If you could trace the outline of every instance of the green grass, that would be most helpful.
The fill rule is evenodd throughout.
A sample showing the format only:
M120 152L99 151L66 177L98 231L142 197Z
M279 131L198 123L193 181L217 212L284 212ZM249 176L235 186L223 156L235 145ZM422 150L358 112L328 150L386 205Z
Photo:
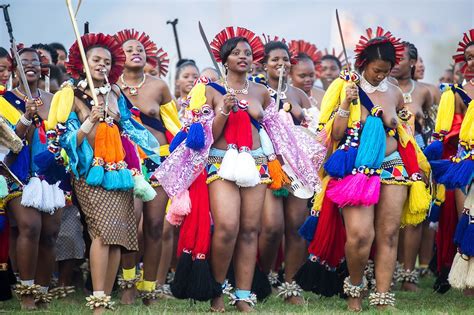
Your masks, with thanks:
M397 309L383 312L383 314L474 314L474 297L464 297L461 292L452 289L444 295L433 293L431 287L434 280L429 277L421 280L421 291L417 293L412 293L396 291ZM256 309L257 313L272 314L353 314L345 311L346 307L345 301L337 297L329 298L322 298L310 293L305 293L306 305L299 306L287 305L280 299L274 296L270 297L267 301L257 305ZM104 314L189 314L206 313L209 309L209 303L193 302L181 300L161 300L149 307L144 307L138 299L135 304L130 306L117 305L115 311ZM85 301L82 294L77 293L65 299L53 301L48 310L29 312L33 314L92 314L84 305ZM26 313L20 311L19 304L16 298L6 302L0 302L0 313L17 314ZM369 308L366 299L363 305L365 314L380 314L373 308ZM233 313L236 309L227 305L227 313Z

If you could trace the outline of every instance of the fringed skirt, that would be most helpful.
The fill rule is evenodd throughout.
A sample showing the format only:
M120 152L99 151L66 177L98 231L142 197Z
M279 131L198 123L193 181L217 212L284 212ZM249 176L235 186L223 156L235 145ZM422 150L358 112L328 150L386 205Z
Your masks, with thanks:
M83 177L78 180L73 178L73 187L80 206L84 214L89 234L91 239L100 238L107 245L119 245L130 251L138 251L137 224L134 214L134 210L133 195L132 191L108 191L98 186L96 187L87 185Z

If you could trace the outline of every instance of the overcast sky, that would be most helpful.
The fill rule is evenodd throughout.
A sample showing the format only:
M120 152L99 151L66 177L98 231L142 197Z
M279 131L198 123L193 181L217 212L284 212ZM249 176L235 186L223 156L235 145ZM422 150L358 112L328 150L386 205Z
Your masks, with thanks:
M340 12L349 55L353 55L354 44L365 28L380 25L389 30L397 36L414 43L426 61L426 81L434 81L449 64L456 49L456 45L466 30L474 27L474 0L400 0L396 1L382 0L314 0L278 1L262 0L258 1L236 0L176 0L172 1L156 0L83 0L77 18L82 33L84 21L90 21L90 32L102 32L112 34L124 28L134 28L147 32L158 45L163 47L176 62L176 49L172 29L166 22L175 18L179 19L177 27L183 57L194 58L200 67L210 66L211 62L200 37L197 25L200 20L210 41L224 26L235 25L244 26L258 33L282 36L287 39L304 39L316 44L318 48L334 47L340 50L340 44L334 14L336 7ZM64 0L0 0L0 4L11 3L9 10L16 41L30 45L34 43L58 41L69 47L75 39ZM8 38L5 26L0 23L0 45L4 47L8 45Z

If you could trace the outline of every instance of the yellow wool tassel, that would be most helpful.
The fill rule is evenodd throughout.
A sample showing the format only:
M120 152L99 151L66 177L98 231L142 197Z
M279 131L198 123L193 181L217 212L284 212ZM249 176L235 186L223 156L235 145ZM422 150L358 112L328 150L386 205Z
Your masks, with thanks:
M143 291L147 292L151 292L155 291L156 287L156 283L155 281L151 281L143 280L142 282L142 286L140 290Z
M445 194L446 190L445 186L441 184L437 184L436 187L436 200L440 202L441 203L439 204L444 203L445 199Z
M440 133L441 131L448 132L451 130L453 120L455 111L455 94L453 90L449 87L445 86L446 90L442 93L440 101L438 108L438 111L435 126L435 132Z
M332 114L340 103L340 96L346 81L340 78L336 78L331 84L326 91L323 98L321 102L321 107L320 120L319 118L320 125L325 125L330 119Z
M431 172L431 167L427 159L422 150L421 150L416 142L416 141L411 142L413 143L416 151L417 159L419 167L428 178Z
M409 190L409 195L408 199L410 212L415 213L422 212L426 213L430 205L431 200L431 196L428 188L423 181L419 180L412 183Z
M174 100L172 100L166 104L160 105L160 115L163 122L165 128L174 136L179 132L181 128L181 124L179 120L177 108Z
M318 193L315 194L315 197L313 205L312 210L316 211L320 211L320 209L321 209L324 197L327 187L328 183L331 178L330 176L325 176L322 181L321 187L322 185L322 190Z
M470 146L474 145L474 100L472 100L469 104L469 106L466 113L461 126L459 138L460 138L460 141L463 141Z
M58 123L65 123L69 116L73 106L74 102L74 91L72 87L69 83L65 83L59 91L55 93L53 97L48 115L48 119L45 122L45 126L46 130L50 130L55 129Z
M189 99L190 97L190 102L188 107L187 110L200 110L203 105L206 104L207 100L206 95L206 85L202 83L198 83L193 87L188 96Z
M270 161L271 160L269 160L267 165L270 176L273 182L269 185L269 189L276 190L278 190L282 188L285 184L289 184L291 181L283 170L281 164L277 158L274 159Z
M20 118L21 114L16 108L12 105L2 96L0 96L0 115L4 117L10 124L15 125L17 124Z
M406 201L403 208L401 222L401 227L408 226L406 225L411 225L415 226L419 224L425 220L426 216L426 212L424 213L411 213L409 207L409 202L407 199Z

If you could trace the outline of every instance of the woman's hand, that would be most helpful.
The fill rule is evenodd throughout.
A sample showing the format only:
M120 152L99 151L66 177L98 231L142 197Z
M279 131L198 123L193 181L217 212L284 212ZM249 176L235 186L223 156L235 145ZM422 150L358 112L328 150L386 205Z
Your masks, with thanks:
M37 113L37 104L32 100L27 99L25 106L26 109L25 116L28 120L32 120L32 119Z
M90 114L89 118L92 123L95 123L104 117L104 109L102 105L100 104L97 106L93 106Z
M345 91L346 93L346 97L344 101L343 101L341 105L342 105L343 109L348 109L350 104L355 100L356 100L359 98L358 89L357 85L353 83L347 85Z
M223 104L222 110L226 112L226 113L230 113L230 112L234 106L235 106L238 104L238 100L235 95L236 94L226 93L228 94L224 95L224 106Z

